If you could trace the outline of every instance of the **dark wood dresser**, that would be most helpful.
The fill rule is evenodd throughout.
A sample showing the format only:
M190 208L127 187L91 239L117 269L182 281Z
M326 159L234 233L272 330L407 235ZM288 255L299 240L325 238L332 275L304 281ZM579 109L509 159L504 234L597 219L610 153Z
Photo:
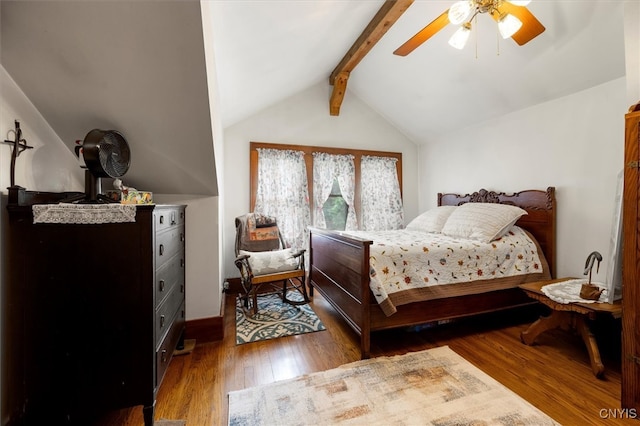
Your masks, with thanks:
M135 222L88 224L34 223L32 204L64 198L66 194L29 193L15 190L10 193L8 206L9 230L7 257L8 282L3 283L3 305L4 399L5 417L2 423L11 425L68 424L92 424L110 410L143 405L145 425L152 426L156 394L175 348L183 345L185 317L185 205L142 205L136 207Z

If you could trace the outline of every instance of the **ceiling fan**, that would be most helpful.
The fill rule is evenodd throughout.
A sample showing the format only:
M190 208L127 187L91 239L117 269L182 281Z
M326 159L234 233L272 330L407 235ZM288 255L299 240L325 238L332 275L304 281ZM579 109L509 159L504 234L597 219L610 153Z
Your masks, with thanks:
M519 45L525 44L543 32L545 28L525 6L532 0L462 0L455 3L447 10L399 47L393 53L400 56L405 56L411 52L434 35L448 24L460 25L460 27L449 40L449 44L458 49L462 49L469 37L472 27L471 22L478 14L489 13L498 24L499 31L504 39L511 37Z

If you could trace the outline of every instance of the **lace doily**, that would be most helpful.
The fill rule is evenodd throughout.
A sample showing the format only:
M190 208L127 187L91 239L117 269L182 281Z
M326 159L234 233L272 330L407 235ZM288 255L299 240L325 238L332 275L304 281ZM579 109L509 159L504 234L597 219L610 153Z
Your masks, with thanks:
M546 285L541 288L541 291L552 300L559 303L566 304L577 302L582 303L604 303L606 300L607 289L603 283L595 282L591 283L604 290L601 294L599 300L595 301L595 300L584 299L580 297L581 285L587 283L588 279L573 279L557 283Z
M106 204L79 204L62 203L58 204L50 204L32 205L34 219L34 223L80 224L93 224L135 222L136 212L136 205L129 205L112 203Z

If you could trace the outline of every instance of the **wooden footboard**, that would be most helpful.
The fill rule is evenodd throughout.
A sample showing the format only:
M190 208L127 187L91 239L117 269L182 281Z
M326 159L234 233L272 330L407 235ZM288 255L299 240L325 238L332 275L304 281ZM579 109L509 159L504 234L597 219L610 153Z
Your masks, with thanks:
M363 358L368 357L370 345L370 312L371 294L369 286L369 251L372 241L359 239L333 231L310 228L310 267L309 272L311 285L334 307L347 322L361 337L361 344Z

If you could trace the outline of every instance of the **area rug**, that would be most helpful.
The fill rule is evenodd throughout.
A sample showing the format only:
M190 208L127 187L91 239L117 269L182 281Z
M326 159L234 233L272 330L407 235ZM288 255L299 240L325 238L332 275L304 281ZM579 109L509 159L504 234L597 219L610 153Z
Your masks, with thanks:
M278 294L268 294L258 296L258 312L252 317L246 316L242 300L238 297L236 301L236 344L240 344L282 337L319 331L326 329L309 304L294 306L283 302ZM288 292L287 297L291 300L301 300L302 296L297 292Z
M391 357L381 357L352 363L330 370L229 393L229 425L333 425L338 424L367 425L438 425L442 426L465 425L559 425L554 420L452 351L448 346Z

